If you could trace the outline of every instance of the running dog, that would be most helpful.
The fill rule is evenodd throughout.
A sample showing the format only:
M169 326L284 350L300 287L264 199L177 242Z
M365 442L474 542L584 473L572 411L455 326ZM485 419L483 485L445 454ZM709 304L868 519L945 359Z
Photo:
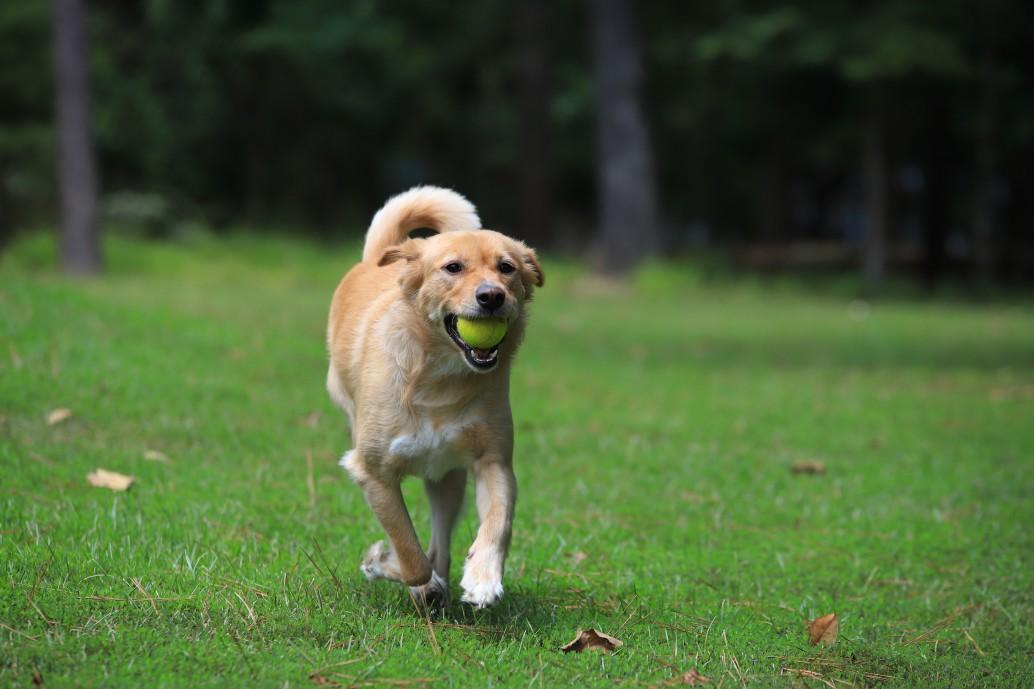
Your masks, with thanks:
M504 565L510 542L517 486L512 468L513 428L509 398L510 367L526 329L527 307L535 288L543 286L543 273L533 249L500 233L483 229L474 206L455 191L424 185L391 198L374 216L366 237L362 260L342 278L331 303L327 334L329 357L327 392L350 419L353 448L340 461L361 490L388 537L367 549L360 568L369 580L388 579L406 584L416 601L429 606L447 603L451 534L463 501L468 471L473 473L480 527L464 563L461 600L479 608L497 603L503 592ZM427 552L422 549L400 489L400 481L409 474L423 479L431 510L431 533ZM506 319L506 337L488 350L467 345L457 330L457 319ZM425 238L409 238L409 232L423 227L437 233Z

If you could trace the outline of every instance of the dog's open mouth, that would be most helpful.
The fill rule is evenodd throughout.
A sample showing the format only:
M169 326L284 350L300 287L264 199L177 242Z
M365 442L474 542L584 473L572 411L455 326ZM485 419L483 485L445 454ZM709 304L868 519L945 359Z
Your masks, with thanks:
M457 315L451 314L444 318L444 324L446 331L454 342L460 347L468 363L477 370L486 371L494 367L498 361L498 344L488 349L481 349L472 347L463 340L457 329Z

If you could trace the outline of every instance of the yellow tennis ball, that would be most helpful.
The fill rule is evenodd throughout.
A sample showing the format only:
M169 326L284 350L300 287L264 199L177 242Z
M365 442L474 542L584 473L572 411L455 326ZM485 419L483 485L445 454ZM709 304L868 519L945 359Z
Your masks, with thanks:
M473 348L480 349L489 349L497 345L506 335L508 327L506 320L498 318L480 319L468 319L460 317L457 320L457 332L466 344Z

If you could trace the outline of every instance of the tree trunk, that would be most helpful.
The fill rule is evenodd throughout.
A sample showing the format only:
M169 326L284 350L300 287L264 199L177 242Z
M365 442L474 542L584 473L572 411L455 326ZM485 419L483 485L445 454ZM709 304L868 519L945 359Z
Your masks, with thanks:
M863 139L864 233L862 241L862 275L865 288L869 291L877 289L882 281L885 267L887 224L887 183L885 137L886 120L883 87L879 82L869 86L866 109Z
M597 187L603 266L607 272L625 272L634 267L642 258L657 251L659 244L656 191L649 132L642 103L642 58L631 0L591 0L590 7L597 108Z
M944 272L946 259L946 241L951 215L950 173L952 166L949 143L951 139L949 124L950 109L946 98L938 92L926 98L925 124L922 135L923 185L921 192L922 243L922 277L927 289L932 289L938 284Z
M522 238L536 246L548 244L552 240L549 156L549 71L546 41L546 0L523 0L516 5L515 30L519 61L520 95L520 136L519 183L521 206Z
M995 160L994 134L996 105L993 60L989 51L985 51L979 66L979 83L980 93L977 107L976 128L974 143L975 166L973 224L974 269L977 282L985 286L993 281L995 264L994 227L994 196L993 191Z
M787 197L784 172L780 154L774 146L765 153L758 166L760 180L759 183L760 189L758 206L761 214L758 223L759 234L757 238L762 244L771 245L780 241L789 242L791 238L786 236L783 211Z
M60 248L62 265L67 272L93 275L99 271L101 262L98 232L98 184L93 143L86 29L86 14L83 0L52 0L51 7L55 77L55 94L57 121L57 155L61 215Z

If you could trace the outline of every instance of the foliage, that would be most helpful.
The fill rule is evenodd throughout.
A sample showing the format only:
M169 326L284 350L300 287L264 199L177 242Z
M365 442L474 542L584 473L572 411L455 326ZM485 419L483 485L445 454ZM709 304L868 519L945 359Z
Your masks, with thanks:
M524 126L519 105L521 37L514 29L516 3L500 1L451 3L296 0L127 3L103 0L91 4L92 71L104 190L166 196L168 205L221 227L246 219L262 225L315 225L333 232L356 231L385 197L415 182L453 185L477 200L488 223L515 225L522 211L518 194ZM908 167L930 176L943 167L950 184L929 191L947 219L920 217L920 224L946 224L951 247L966 244L973 214L979 94L992 83L998 108L991 118L999 244L1023 241L1034 207L1019 191L1032 183L1027 162L1034 150L1032 5L1008 0L980 3L754 1L742 3L647 3L640 7L649 104L664 219L670 246L755 239L857 239L859 222L858 163L865 87L876 81L886 85L893 131L888 143L892 178ZM6 209L0 235L53 216L47 8L36 0L7 0L0 16L0 176L0 205ZM569 0L545 4L550 148L549 172L559 244L580 240L594 221L593 101L584 6ZM891 180L897 238L915 240L913 207L926 202ZM930 120L946 123L934 135Z

